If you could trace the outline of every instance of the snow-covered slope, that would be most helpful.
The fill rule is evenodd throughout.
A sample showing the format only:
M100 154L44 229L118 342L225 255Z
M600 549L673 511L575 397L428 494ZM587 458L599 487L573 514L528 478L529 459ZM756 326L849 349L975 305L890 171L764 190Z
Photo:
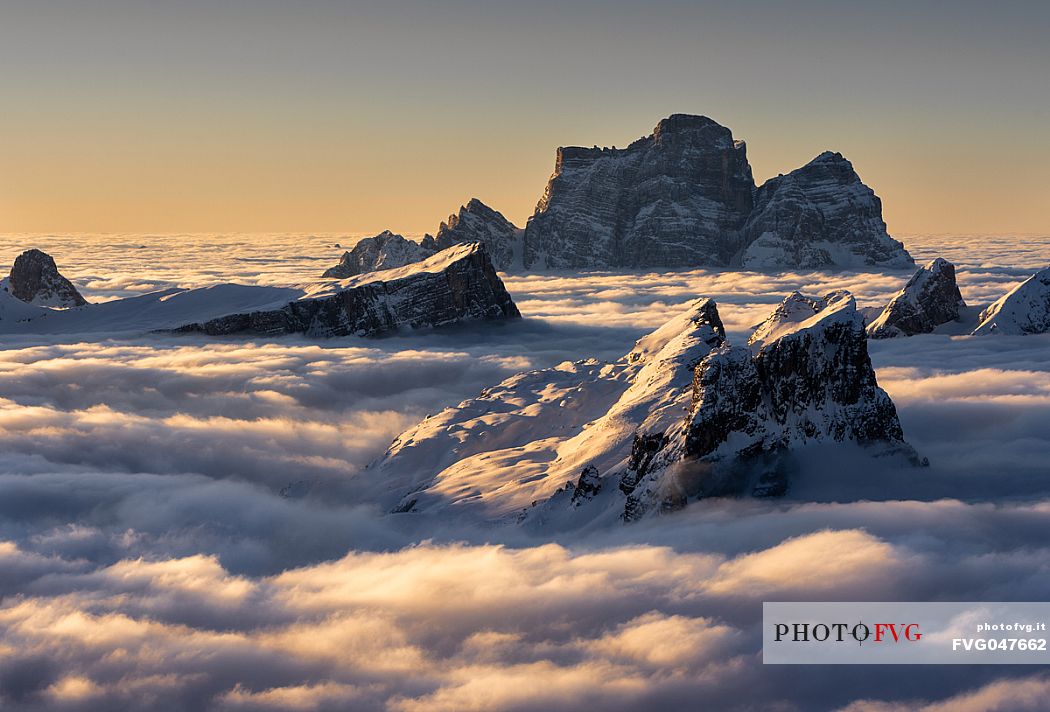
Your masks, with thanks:
M51 310L29 304L15 297L5 288L0 288L0 330L5 325L31 320L51 311Z
M410 266L336 280L281 287L270 287L224 284L194 289L174 288L131 298L61 310L36 307L21 302L6 292L0 292L0 333L74 334L89 333L125 334L153 331L202 332L213 335L230 334L276 335L301 332L311 336L368 335L403 327L439 326L466 320L512 318L520 314L489 261L483 247L476 245L456 246Z
M398 513L469 509L490 519L516 514L531 525L571 526L592 520L635 519L652 512L678 508L699 497L750 492L757 496L777 495L787 489L791 449L813 442L853 442L878 455L900 455L907 463L918 464L918 456L904 441L893 403L877 385L867 352L862 320L851 295L841 291L817 300L793 293L756 332L748 348L728 346L715 303L700 299L687 311L639 342L631 352L615 363L584 361L521 374L427 420L398 437L384 456L361 475L360 481L381 504Z
M407 512L447 506L475 508L490 518L516 513L533 502L552 496L570 480L576 480L585 464L607 469L626 461L635 431L641 427L664 427L664 421L682 419L688 399L692 366L725 337L713 301L699 300L687 311L641 341L625 357L611 363L587 360L520 374L455 407L448 408L398 437L384 456L361 476L385 506Z
M199 320L206 321L234 311L275 309L303 296L305 291L299 288L266 287L230 284L192 289L173 288L130 298L62 310L25 306L34 312L10 312L5 308L0 308L0 333L65 334L97 333L114 334L136 333L172 329L191 321Z
M400 511L425 510L435 506L474 507L493 517L514 513L536 500L550 496L575 471L575 464L564 466L558 462L559 447L612 405L629 385L625 364L610 364L590 360L560 364L552 368L516 375L470 399L429 418L398 437L381 460L371 466L363 476L374 493L373 497L388 509Z
M957 285L954 265L941 258L936 258L922 266L907 283L890 301L884 309L867 327L868 338L890 338L931 332L939 326L960 319L960 309L967 307Z
M1037 273L1013 289L981 313L979 326L973 331L974 335L987 334L996 334L1019 335L1043 333L1050 331L1050 267Z
M55 261L51 256L37 249L30 249L19 255L15 260L9 276L0 284L0 288L8 292L21 301L38 306L64 308L86 305L87 302L72 283L58 271Z
M831 266L848 267L874 266L896 268L910 267L914 262L901 243L890 237L882 217L881 201L870 188L861 181L850 162L839 153L825 152L806 165L787 174L770 179L756 191L754 207L743 230L743 242L746 246L740 259L742 266L748 269L819 268Z

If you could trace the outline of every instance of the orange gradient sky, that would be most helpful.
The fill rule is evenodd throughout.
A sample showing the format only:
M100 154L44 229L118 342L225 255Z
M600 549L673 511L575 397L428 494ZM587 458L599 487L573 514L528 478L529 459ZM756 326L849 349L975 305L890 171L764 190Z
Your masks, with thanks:
M1043 3L883 3L799 2L703 3L663 0L641 6L624 2L365 2L241 0L169 2L6 2L0 12L0 230L8 232L431 231L452 211L475 195L523 226L552 170L557 145L627 145L672 112L706 113L746 141L757 181L796 168L827 148L843 152L882 198L891 232L1050 232L1049 44L1045 40L1050 12Z

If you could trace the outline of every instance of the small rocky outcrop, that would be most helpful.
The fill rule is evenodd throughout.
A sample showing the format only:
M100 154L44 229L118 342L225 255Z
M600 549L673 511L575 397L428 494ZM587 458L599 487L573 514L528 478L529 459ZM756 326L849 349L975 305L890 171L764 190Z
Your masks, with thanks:
M577 507L581 505L585 502L592 499L600 492L602 485L602 479L599 470L593 466L587 466L583 470L578 481L572 487L571 504Z
M71 281L59 273L55 260L49 254L37 249L31 249L24 252L16 258L9 276L3 283L3 288L16 298L24 302L38 306L66 308L81 306L88 304L87 300L81 295Z
M375 236L362 239L350 250L344 253L339 263L325 271L321 277L327 278L345 279L356 275L400 267L425 259L435 253L434 249L426 249L419 244L387 230Z
M496 272L483 246L474 244L452 247L425 260L399 269L363 275L307 295L279 309L232 314L200 323L188 324L173 330L178 333L202 332L211 335L235 334L269 336L298 333L318 337L331 337L352 335L369 336L404 328L437 327L465 321L516 318L520 313Z
M466 205L460 207L459 212L450 215L446 222L442 222L435 236L425 235L421 244L424 250L439 251L455 245L479 242L485 246L492 259L494 266L500 270L506 270L513 265L520 250L522 231L497 211L491 208L476 198L472 198Z
M978 327L973 331L974 335L992 334L1011 335L1021 335L1038 334L1050 332L1050 267L1037 273L1013 289L982 312Z
M879 316L867 326L868 338L889 338L929 333L939 326L959 319L960 309L966 306L957 285L954 265L943 259L937 258L922 266L890 301Z
M756 190L753 209L743 229L742 242L745 247L739 262L746 269L853 267L870 266L900 268L912 266L914 262L901 243L890 237L883 219L881 200L859 177L850 162L839 153L825 152L806 165L787 174L772 178Z

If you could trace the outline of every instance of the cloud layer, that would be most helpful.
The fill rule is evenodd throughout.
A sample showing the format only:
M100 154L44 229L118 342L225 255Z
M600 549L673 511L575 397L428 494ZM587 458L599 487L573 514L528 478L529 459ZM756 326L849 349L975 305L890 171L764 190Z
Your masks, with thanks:
M476 710L694 708L803 710L1036 709L1050 682L1034 669L943 667L908 670L761 666L759 624L762 600L1046 600L1050 590L1050 365L1045 357L1050 337L961 338L928 336L870 344L879 379L897 404L907 437L933 464L926 470L894 470L818 448L803 454L802 476L788 497L774 502L717 500L656 521L559 537L476 523L386 516L358 497L353 477L405 427L518 371L585 357L613 358L696 296L712 296L737 340L787 292L850 288L864 305L883 302L909 275L867 273L762 275L700 272L511 276L506 280L527 318L519 323L405 334L379 340L304 341L8 339L0 350L0 704L9 709L277 709ZM61 267L93 298L110 298L176 284L205 284L228 280L274 285L314 275L338 255L332 237L90 238L14 238L1 240L11 254L34 244L54 251ZM963 294L972 303L990 301L1050 259L1050 242L931 237L908 242L918 259L941 254L958 263Z

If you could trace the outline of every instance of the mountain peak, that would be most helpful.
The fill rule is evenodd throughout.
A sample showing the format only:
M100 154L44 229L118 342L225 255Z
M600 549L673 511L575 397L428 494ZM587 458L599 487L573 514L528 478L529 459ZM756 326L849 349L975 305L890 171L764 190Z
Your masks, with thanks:
M890 338L931 332L938 326L959 319L960 307L966 307L957 284L954 265L943 258L935 258L921 267L898 293L893 296L885 308L867 327L867 333L870 338Z
M68 308L86 305L88 303L78 291L71 281L59 273L55 260L49 254L34 248L25 251L16 258L9 276L6 281L5 289L21 301L40 306Z
M827 151L791 173L773 178L756 191L745 142L734 138L730 129L703 115L673 114L659 121L651 134L629 144L626 148L559 147L553 175L527 224L523 248L523 267L563 269L726 266L740 265L748 269L820 269L830 267L911 267L914 263L901 243L889 237L878 196L860 180L851 163L838 152Z
M526 227L523 266L560 269L621 267L726 265L740 247L734 241L752 208L753 177L743 144L735 142L730 130L705 116L676 114L659 121L652 134L636 140L625 148L567 147L558 150L555 172Z
M843 163L852 166L849 160L844 157L840 152L835 152L828 150L826 150L813 159L810 163Z
M429 249L442 250L456 244L479 242L485 244L497 269L506 269L511 265L518 250L519 229L504 216L475 197L471 199L455 213L451 214L446 221L441 223L435 237L424 238L423 246Z
M675 113L659 121L654 130L654 134L659 134L707 129L711 127L728 131L729 129L707 116L681 113Z
M357 275L399 267L425 259L432 251L425 250L421 245L389 230L384 231L372 237L364 238L357 242L351 250L344 252L338 264L326 270L321 276L325 278L345 279Z
M832 292L820 298L807 297L796 291L783 300L769 317L756 328L747 343L756 353L775 341L802 331L825 328L830 321L838 321L862 329L862 318L857 310L855 298L847 291L841 290Z
M1017 286L982 312L979 326L974 330L974 334L996 334L1019 335L1043 333L1050 331L1050 267L1038 272Z
M893 403L877 383L853 297L844 291L816 299L793 293L766 323L779 325L760 350L727 344L716 304L703 298L638 342L625 357L605 363L592 359L519 374L425 421L396 438L385 456L371 467L364 486L381 488L383 501L399 513L451 506L477 508L494 518L513 515L530 526L577 525L594 517L619 516L629 521L709 496L748 494L761 497L781 495L789 488L794 449L813 443L848 443L872 450L870 454L898 456L914 466L922 463L904 439Z
M750 269L775 269L794 268L819 269L831 266L848 267L874 266L895 268L912 267L914 262L901 243L889 236L883 217L881 201L871 188L863 183L850 161L837 152L825 151L803 166L787 174L771 178L756 190L753 209L743 229L742 242L746 245L740 257L741 266Z

